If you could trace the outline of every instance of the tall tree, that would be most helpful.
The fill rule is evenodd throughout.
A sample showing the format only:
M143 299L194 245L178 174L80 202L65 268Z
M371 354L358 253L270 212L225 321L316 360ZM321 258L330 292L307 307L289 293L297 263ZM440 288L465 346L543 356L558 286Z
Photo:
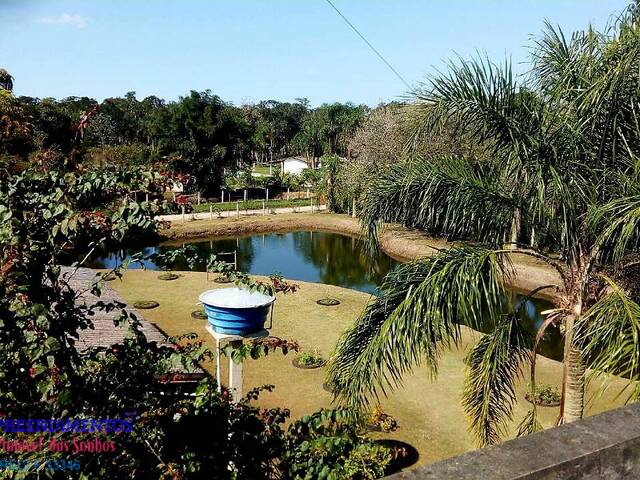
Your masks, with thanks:
M560 326L565 342L560 422L572 422L584 415L585 370L589 367L598 374L619 375L631 380L640 380L640 304L603 271L624 272L629 254L638 251L640 236L640 137L637 92L640 87L640 13L635 5L605 34L589 30L574 34L570 40L549 25L537 43L531 75L520 82L512 73L508 63L500 67L483 60L452 63L449 75L436 77L415 95L418 129L433 132L446 123L486 146L489 156L483 161L454 156L433 157L401 164L373 183L364 200L362 220L374 241L384 222L398 222L456 239L469 239L475 241L402 266L384 281L381 296L373 300L355 326L342 338L332 364L331 379L343 399L360 406L387 386L396 386L403 375L422 361L435 376L441 350L460 342L461 322L479 330L483 315L488 315L497 327L481 339L468 356L463 405L481 445L495 443L505 435L514 408L516 382L530 361L532 385L535 385L536 345L548 327ZM513 251L541 260L557 273L558 282L529 292L531 296L544 289L554 292L555 308L544 313L546 317L535 338L528 335L519 321L523 304L506 302L507 286L514 271L509 259ZM515 220L549 238L564 261L554 260L533 246L504 249L501 244L512 237ZM535 408L521 423L520 433L538 429ZM638 383L629 390L631 401L640 398Z
M242 154L248 135L246 125L238 110L222 101L218 96L212 95L209 91L201 92L192 91L190 95L153 112L148 126L151 136L156 144L156 156L161 157L173 157L175 170L193 175L199 189L206 192L215 192L222 183L222 174L225 167L235 166L237 157Z

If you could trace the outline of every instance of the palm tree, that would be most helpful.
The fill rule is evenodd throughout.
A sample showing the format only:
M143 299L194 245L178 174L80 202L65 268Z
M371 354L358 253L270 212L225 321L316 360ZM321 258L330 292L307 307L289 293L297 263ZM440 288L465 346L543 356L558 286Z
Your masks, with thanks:
M483 319L489 317L496 327L469 352L462 403L481 445L496 443L506 434L516 400L515 385L530 364L532 385L535 389L536 346L549 325L559 326L564 336L564 367L559 424L583 417L586 370L640 379L640 306L605 272L622 273L640 241L640 136L638 92L640 88L640 11L634 3L604 34L589 29L567 38L549 24L533 50L532 70L523 78L515 78L508 62L500 67L484 59L451 63L449 74L439 76L417 90L410 112L416 124L415 136L436 135L443 125L472 138L488 153L480 160L450 156L415 160L396 165L371 184L363 199L361 218L374 246L384 222L396 222L455 240L472 241L401 266L386 277L379 296L370 303L354 326L341 338L331 362L329 378L341 400L359 408L398 385L406 372L423 363L435 377L441 351L461 342L461 323L479 330ZM534 337L520 323L523 302L509 303L507 286L514 275L513 253L535 257L557 272L557 282L529 292L530 297L545 289L553 292L555 305ZM535 407L520 424L519 435L539 429ZM550 244L559 256L549 256L537 245ZM630 389L629 400L640 398L640 386ZM518 243L527 232L526 245Z

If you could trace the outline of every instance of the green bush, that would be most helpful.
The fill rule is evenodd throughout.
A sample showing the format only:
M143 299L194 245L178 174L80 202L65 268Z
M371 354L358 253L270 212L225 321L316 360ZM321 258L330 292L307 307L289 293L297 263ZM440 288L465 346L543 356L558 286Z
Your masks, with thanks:
M310 352L304 352L300 354L297 358L299 364L303 366L307 366L316 365L324 362L324 358L316 351L312 351Z
M536 385L535 391L532 395L531 386L529 386L529 390L526 395L528 400L534 403L542 405L552 405L559 404L561 400L561 395L558 388L554 386L546 384L541 385Z
M348 479L369 480L377 479L385 475L385 470L391 460L392 456L388 448L381 445L370 442L366 442L357 445L350 453L344 465L344 478Z
M363 438L357 434L357 425L353 413L346 410L322 410L311 415L304 416L289 427L285 436L285 446L282 461L282 468L286 478L310 480L315 479L339 480L352 479L374 479L383 476L391 458L391 450Z

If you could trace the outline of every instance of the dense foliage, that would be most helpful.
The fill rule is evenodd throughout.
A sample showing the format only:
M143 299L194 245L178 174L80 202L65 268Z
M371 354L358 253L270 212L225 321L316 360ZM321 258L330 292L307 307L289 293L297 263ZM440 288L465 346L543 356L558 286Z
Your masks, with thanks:
M236 107L208 91L200 92L193 91L176 101L168 101L152 96L139 100L132 91L122 97L108 98L101 102L85 97L71 97L59 100L49 98L15 97L9 93L13 84L11 76L2 69L0 83L0 165L9 165L15 171L34 165L48 168L55 159L67 157L74 147L72 131L81 124L82 147L74 154L83 165L156 166L162 171L193 176L199 191L205 194L217 193L225 171L232 172L292 155L305 155L313 167L323 154L349 155L348 140L366 115L367 107L336 103L312 108L305 98L292 103L271 100Z

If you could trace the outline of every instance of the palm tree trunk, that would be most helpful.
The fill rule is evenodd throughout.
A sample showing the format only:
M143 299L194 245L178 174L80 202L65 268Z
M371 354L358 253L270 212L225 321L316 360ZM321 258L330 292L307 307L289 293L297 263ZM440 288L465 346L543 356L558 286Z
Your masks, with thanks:
M570 348L566 359L567 375L564 410L562 419L563 423L569 423L583 418L584 410L585 371L581 353L577 348Z
M517 243L520 235L521 225L521 214L520 209L515 209L511 229L510 248L514 249L517 248Z
M564 366L561 407L559 423L569 423L583 418L584 410L585 368L582 360L582 356L581 352L574 343L574 327L576 319L580 314L582 309L582 302L579 302L574 308L574 314L566 318L565 323L565 329Z

